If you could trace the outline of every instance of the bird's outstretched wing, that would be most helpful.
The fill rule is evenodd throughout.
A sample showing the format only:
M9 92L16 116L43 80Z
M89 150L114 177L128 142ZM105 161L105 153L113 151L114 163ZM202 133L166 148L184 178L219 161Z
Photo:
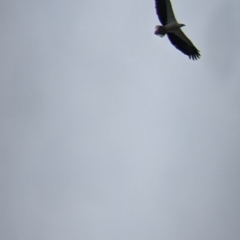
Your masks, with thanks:
M200 52L186 36L180 29L179 30L173 33L167 33L169 39L172 44L179 50L185 54L189 56L190 59L197 60L199 57L200 59Z
M170 0L155 0L155 2L156 12L159 19L163 26L164 25L165 25L172 22L176 22L176 18L175 18L173 10L171 4Z

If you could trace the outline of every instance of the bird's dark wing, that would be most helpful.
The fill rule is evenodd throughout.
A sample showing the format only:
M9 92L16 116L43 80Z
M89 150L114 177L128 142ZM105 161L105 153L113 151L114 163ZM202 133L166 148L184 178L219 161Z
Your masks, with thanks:
M155 2L156 12L159 19L162 24L162 25L166 25L168 23L174 22L176 21L171 4L170 0L155 0Z
M200 59L200 52L186 36L181 30L179 30L173 33L167 33L169 39L172 44L179 50L185 54L189 56L190 59L197 60L199 57Z

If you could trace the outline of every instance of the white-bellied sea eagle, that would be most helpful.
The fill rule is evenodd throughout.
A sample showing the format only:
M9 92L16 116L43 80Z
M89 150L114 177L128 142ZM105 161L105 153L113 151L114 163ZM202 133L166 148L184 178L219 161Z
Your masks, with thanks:
M156 12L159 19L163 26L161 26L157 25L155 29L155 34L161 37L163 37L166 33L171 43L179 50L185 54L189 56L190 59L196 60L201 57L200 56L200 52L186 36L183 32L182 33L181 27L185 26L184 24L178 23L174 15L170 0L155 0L155 2Z

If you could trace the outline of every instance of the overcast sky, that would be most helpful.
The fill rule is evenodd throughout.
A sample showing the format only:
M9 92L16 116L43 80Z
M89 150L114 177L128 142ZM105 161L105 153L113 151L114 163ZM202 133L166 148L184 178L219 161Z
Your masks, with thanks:
M240 80L239 13L240 5L239 1L207 0L171 0L179 22L186 24L183 30L201 52L201 60L193 61L172 46L166 37L160 38L154 35L155 25L159 24L154 7L154 0L142 1L32 0L0 0L0 7L0 152L0 240L200 240L239 240L240 234Z

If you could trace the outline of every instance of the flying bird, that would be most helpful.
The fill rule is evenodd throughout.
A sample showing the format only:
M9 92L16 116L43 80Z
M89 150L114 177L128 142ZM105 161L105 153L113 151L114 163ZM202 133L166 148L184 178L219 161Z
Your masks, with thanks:
M161 37L163 37L166 33L171 43L179 50L185 54L191 59L196 60L201 57L200 56L200 52L187 37L180 28L186 25L184 24L178 23L174 15L170 0L155 0L155 2L156 12L159 19L163 26L157 25L155 28L155 34Z

